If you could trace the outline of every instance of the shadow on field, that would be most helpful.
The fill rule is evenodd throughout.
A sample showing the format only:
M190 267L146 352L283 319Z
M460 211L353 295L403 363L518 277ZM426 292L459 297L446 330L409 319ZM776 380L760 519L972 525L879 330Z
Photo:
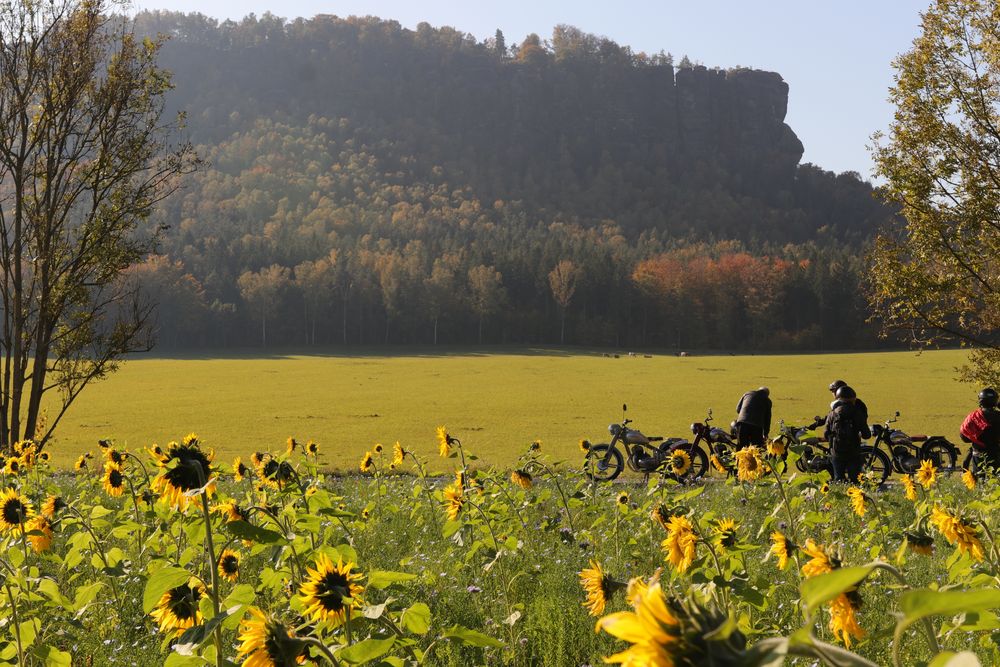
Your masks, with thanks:
M362 358L423 357L432 358L455 357L485 357L498 355L536 357L587 357L628 358L630 353L603 349L564 347L537 347L512 345L483 347L475 346L317 346L266 348L255 347L194 350L155 350L151 352L129 355L128 360L237 360L241 359L268 360L292 359L297 357ZM658 353L646 351L631 353L633 357L656 356L677 356L671 352Z

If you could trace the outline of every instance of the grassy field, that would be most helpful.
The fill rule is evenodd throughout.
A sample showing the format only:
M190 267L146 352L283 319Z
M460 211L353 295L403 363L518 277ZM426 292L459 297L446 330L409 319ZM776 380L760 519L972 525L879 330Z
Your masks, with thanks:
M901 411L900 427L911 433L945 434L955 443L962 418L975 404L977 388L954 381L954 370L966 357L962 351L805 355L605 357L594 351L514 348L486 352L463 350L435 353L426 350L346 355L304 354L178 358L140 358L127 362L117 375L86 390L61 423L53 451L56 465L66 466L105 436L132 448L181 438L193 430L224 460L258 450L283 448L287 436L318 441L322 448L321 462L334 469L355 469L359 457L376 442L400 442L425 456L436 453L435 427L443 424L489 464L503 465L511 463L531 440L540 438L547 453L577 461L577 440L607 441L607 423L621 419L621 403L626 402L635 425L648 435L687 435L689 423L703 419L709 406L714 409L717 424L728 425L740 394L763 384L771 387L775 420L801 422L826 410L831 398L826 386L841 377L853 385L868 405L873 421Z

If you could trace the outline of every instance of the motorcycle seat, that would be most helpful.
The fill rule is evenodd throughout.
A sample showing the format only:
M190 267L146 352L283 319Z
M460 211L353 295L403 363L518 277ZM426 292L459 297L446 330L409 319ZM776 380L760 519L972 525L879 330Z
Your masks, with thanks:
M664 436L649 436L648 439L651 442L660 441L664 440Z
M911 441L918 442L922 442L927 440L929 436L925 435L911 435L910 437Z

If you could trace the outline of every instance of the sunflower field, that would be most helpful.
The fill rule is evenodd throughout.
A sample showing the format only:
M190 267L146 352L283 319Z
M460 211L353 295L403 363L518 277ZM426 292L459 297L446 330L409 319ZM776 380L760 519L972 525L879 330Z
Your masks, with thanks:
M581 665L608 662L629 665L1000 665L1000 549L995 542L1000 487L994 478L941 474L930 465L887 485L830 486L823 475L794 473L795 450L785 460L750 447L706 480L687 484L683 461L675 461L673 474L610 484L594 483L580 470L588 452L584 442L577 462L553 462L540 442L530 443L511 470L481 468L468 446L441 426L437 433L440 457L426 461L398 443L361 453L358 475L331 477L318 464L320 445L289 438L285 446L222 463L196 435L131 452L107 441L79 458L74 473L54 471L32 442L19 442L2 462L0 663L26 665L461 665Z

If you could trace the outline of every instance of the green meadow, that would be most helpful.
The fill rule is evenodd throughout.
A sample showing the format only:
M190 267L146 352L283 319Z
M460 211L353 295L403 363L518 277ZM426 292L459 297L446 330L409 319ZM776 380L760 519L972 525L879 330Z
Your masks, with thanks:
M833 379L846 378L868 404L873 421L901 411L900 426L911 433L945 434L955 443L961 418L975 405L977 388L955 381L954 368L963 362L965 352L953 351L844 354L720 356L608 356L589 350L502 348L487 352L467 350L431 351L427 349L350 354L300 353L211 357L129 359L117 374L87 389L62 420L52 452L57 465L66 466L103 437L133 448L171 441L195 431L222 461L254 451L283 449L286 438L312 439L321 444L321 462L332 469L353 470L363 453L377 442L401 444L428 457L436 454L435 427L444 425L487 464L510 465L531 441L539 438L548 454L576 462L578 440L607 441L607 424L621 418L621 404L626 402L635 425L648 435L682 435L712 407L718 424L728 425L741 392L765 384L772 389L775 429L779 418L796 424L826 411L831 397L826 387Z

